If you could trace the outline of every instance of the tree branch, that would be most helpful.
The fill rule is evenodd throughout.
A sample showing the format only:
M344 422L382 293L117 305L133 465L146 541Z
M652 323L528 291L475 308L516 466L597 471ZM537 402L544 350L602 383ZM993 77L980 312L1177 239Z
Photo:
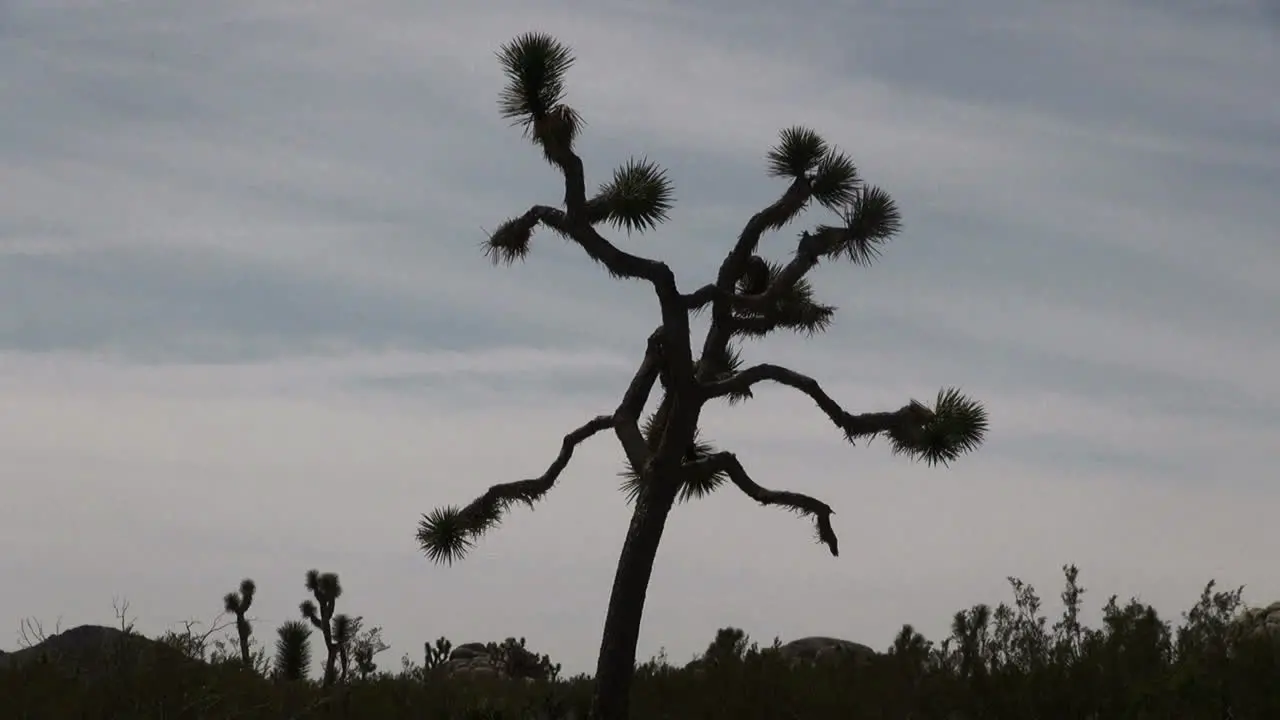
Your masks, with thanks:
M530 234L536 224L541 223L579 245L590 258L601 264L615 277L645 280L653 285L660 304L663 327L666 333L664 358L677 382L691 381L693 374L692 354L689 345L689 326L688 309L678 289L674 274L666 264L623 251L602 236L591 224L591 219L584 214L576 217L557 208L540 205L533 207L522 216L505 223L491 236L487 252L496 260L511 261L527 253Z
M642 471L650 456L650 449L639 427L639 418L657 380L661 368L664 328L660 326L649 336L644 358L613 416L615 432L632 467L638 472Z
M728 326L735 285L744 272L747 261L757 247L764 231L771 227L780 227L797 214L807 203L812 193L811 181L805 176L795 179L781 198L752 217L743 228L734 247L726 256L719 269L715 283L678 298L687 310L695 310L713 302L712 321L703 344L701 357L717 356L723 352L731 338L731 330ZM699 380L707 380L705 373L700 373Z
M755 483L732 452L719 452L683 466L686 470L711 473L723 473L745 494L763 505L779 506L814 517L819 540L828 546L833 556L838 556L838 541L829 520L834 511L826 503L804 494L788 491L770 490Z
M870 436L900 428L918 427L934 418L934 412L915 400L896 411L850 414L825 392L815 379L781 366L770 364L760 364L745 369L724 380L701 384L707 400L748 391L757 383L771 381L796 389L810 397L838 428L842 429L850 441L856 437Z
M516 501L531 503L535 501L551 489L570 461L578 445L602 431L613 427L615 423L614 417L610 415L600 415L565 435L559 453L544 473L536 478L495 485L479 498L462 511L465 515L471 507L498 503L505 504Z
M705 285L692 292L680 295L680 300L688 310L697 311L712 303L723 304L730 307L767 315L770 309L774 307L778 299L784 295L814 267L822 257L828 256L842 246L843 238L840 228L826 228L818 233L802 232L794 257L780 272L764 293L753 295L744 295L734 292L732 285L723 288L719 283Z
M499 524L505 511L514 503L521 502L532 505L549 491L568 464L577 446L594 435L613 426L615 421L612 415L600 415L564 436L559 454L540 477L492 486L481 496L463 508L451 507L438 508L420 520L416 536L423 551L432 561L450 563L465 555L474 545L475 538Z

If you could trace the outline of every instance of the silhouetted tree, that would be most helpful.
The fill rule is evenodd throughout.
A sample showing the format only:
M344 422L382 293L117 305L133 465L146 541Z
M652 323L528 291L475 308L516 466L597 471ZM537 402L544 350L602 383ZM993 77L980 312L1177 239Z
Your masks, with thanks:
M790 181L782 197L749 219L723 261L713 282L689 293L681 292L672 269L665 263L626 252L598 232L597 226L606 222L632 233L647 230L666 220L673 203L673 187L663 170L647 159L627 161L595 194L588 198L582 160L573 148L584 121L565 101L565 75L575 60L567 47L548 35L529 32L504 45L497 54L509 80L499 97L502 116L516 121L564 177L564 207L538 205L496 227L484 250L494 263L510 264L527 256L533 231L541 224L575 244L614 277L641 280L654 287L662 323L649 335L643 359L617 407L565 435L558 455L541 477L494 486L466 507L445 506L423 517L416 536L429 559L449 563L465 554L481 534L495 526L514 503L532 504L549 492L579 444L604 430L613 430L626 455L625 488L635 507L618 564L602 636L591 716L597 720L626 719L636 648L650 575L669 512L676 502L704 496L727 481L761 504L779 506L814 518L819 539L836 555L837 543L827 503L797 492L770 490L758 485L734 453L717 450L699 437L700 415L709 402L748 400L755 385L771 381L808 395L849 441L887 435L892 450L934 464L948 462L982 444L988 425L984 407L954 389L941 390L932 408L914 400L895 411L852 414L831 398L814 378L768 362L744 368L737 343L784 330L811 335L831 326L836 308L818 302L805 275L823 261L845 260L869 266L901 227L899 210L884 189L863 183L852 160L808 127L790 127L768 154L768 173ZM840 214L838 223L802 232L788 263L773 263L756 253L762 234L785 227L814 202ZM710 325L696 358L691 343L690 315L710 309ZM663 388L656 412L640 422L655 383Z
M250 639L252 628L250 621L246 618L246 614L252 603L256 590L256 585L252 579L246 578L241 581L238 592L231 592L224 596L224 605L226 612L234 614L236 621L236 626L243 666L252 670L253 662L250 647Z
M334 615L336 600L343 594L338 575L334 573L321 573L315 569L307 571L305 583L306 588L315 598L304 600L299 606L302 617L320 630L326 650L325 670L322 684L327 688L336 680L337 661L342 654L345 677L346 652L354 635L351 619L344 614Z

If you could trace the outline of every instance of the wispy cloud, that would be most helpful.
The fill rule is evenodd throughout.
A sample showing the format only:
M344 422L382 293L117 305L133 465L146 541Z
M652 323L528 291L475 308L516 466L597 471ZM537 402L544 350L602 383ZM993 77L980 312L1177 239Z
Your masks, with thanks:
M112 594L129 593L145 627L216 611L216 599L247 573L260 581L265 622L291 614L308 566L342 572L353 609L386 626L399 654L442 632L460 641L521 634L575 671L589 669L627 510L617 490L618 451L608 439L585 446L553 498L484 541L476 558L449 570L429 567L411 541L417 512L468 499L489 483L541 473L565 430L614 404L658 315L649 289L611 280L560 238L540 234L525 266L494 269L478 252L484 228L560 194L554 172L493 109L501 78L492 51L519 32L544 29L575 47L569 99L589 120L582 149L595 181L630 155L647 155L669 168L679 195L669 228L618 242L669 260L685 286L706 279L743 221L782 189L762 173L762 156L782 126L808 124L851 152L866 177L894 193L908 228L877 268L819 267L818 291L844 311L836 330L818 339L779 338L746 349L812 373L854 408L892 407L955 383L989 402L994 422L990 447L946 471L907 466L879 444L849 449L805 399L770 390L745 407L711 413L708 432L747 459L762 483L816 491L833 504L848 553L836 562L809 546L806 525L728 492L675 514L652 590L641 651L688 656L728 623L762 638L824 632L880 644L904 621L938 634L961 604L997 599L1004 575L1021 574L1052 597L1059 564L1076 561L1098 593L1139 593L1171 612L1186 606L1209 577L1249 585L1257 602L1280 594L1260 549L1280 539L1267 517L1280 420L1277 194L1280 190L1280 104L1268 93L1280 19L1266 2L1072 4L986 0L979 7L893 2L758 4L623 2L447 3L429 10L405 0L187 3L22 0L0 10L0 100L9 110L0 138L0 383L6 398L0 438L18 493L0 514L1 574L28 579L0 600L0 617L63 612L74 622L100 620ZM784 258L799 226L765 240L765 253Z

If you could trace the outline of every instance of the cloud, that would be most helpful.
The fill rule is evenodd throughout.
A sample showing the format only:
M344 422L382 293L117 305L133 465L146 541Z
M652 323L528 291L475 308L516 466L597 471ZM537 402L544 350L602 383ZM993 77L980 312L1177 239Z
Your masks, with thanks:
M762 483L815 491L834 505L847 553L836 562L810 546L809 527L727 491L673 515L650 595L641 652L688 657L724 625L739 624L761 640L822 632L884 645L903 621L937 635L960 606L1004 597L1003 577L1016 573L1053 596L1060 564L1076 561L1100 595L1140 593L1170 614L1189 605L1208 578L1247 584L1255 601L1275 599L1259 549L1278 539L1265 515L1280 407L1276 224L1280 108L1266 93L1278 24L1265 2L1220 3L1210 16L1194 3L1025 3L985 0L980 12L932 3L677 4L668 2L446 3L429 11L405 0L193 3L8 2L0 31L0 102L12 109L0 138L0 384L7 399L0 446L21 486L0 517L1 574L30 579L0 601L0 617L63 612L71 622L100 621L111 594L128 594L149 630L204 611L246 574L260 581L263 629L291 616L308 566L341 572L352 610L386 626L397 655L442 632L458 642L521 634L575 671L589 670L628 511L617 489L618 451L607 437L583 447L551 501L513 517L462 566L436 570L417 554L411 535L419 512L468 499L489 483L540 474L566 430L613 406L658 316L651 289L611 280L563 239L542 232L527 264L494 269L478 251L484 227L562 195L555 172L495 112L497 45L526 30L550 31L577 51L568 98L589 120L582 148L593 183L630 155L647 155L670 169L679 197L669 226L618 243L670 261L685 288L706 280L744 221L783 189L762 173L762 155L785 125L808 124L850 152L868 179L889 189L906 213L906 231L875 269L823 266L814 273L820 295L843 309L836 330L818 339L780 338L746 347L748 360L774 359L811 373L854 409L887 409L954 383L985 400L994 418L990 446L948 470L925 470L889 456L881 442L849 449L804 398L769 389L745 407L709 413L707 432L742 456ZM766 238L764 252L783 259L801 225Z

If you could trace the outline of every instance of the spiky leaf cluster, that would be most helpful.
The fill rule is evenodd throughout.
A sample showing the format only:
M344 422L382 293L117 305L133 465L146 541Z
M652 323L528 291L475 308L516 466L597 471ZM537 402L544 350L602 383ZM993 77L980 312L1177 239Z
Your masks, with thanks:
M887 192L878 186L867 185L858 187L851 202L841 209L842 224L838 226L820 225L813 234L836 239L829 254L833 257L843 257L860 266L868 266L878 259L886 243L902 230L902 218L896 204Z
M484 253L494 265L512 265L517 261L524 260L530 251L532 235L538 221L537 217L529 214L504 220L488 237L483 246Z
M253 601L256 591L256 585L252 579L246 578L241 581L238 592L232 592L224 595L224 607L226 612L242 616L248 611Z
M638 159L632 158L615 170L612 179L601 187L597 194L588 204L588 214L596 222L607 221L614 226L626 230L628 234L652 229L669 218L669 212L674 203L673 186L665 171L647 158Z
M743 366L740 350L733 343L726 343L722 351L709 358L704 357L695 362L694 373L701 373L703 363L709 363L710 367L709 381L718 381L727 379L737 373ZM753 398L753 393L749 387L739 392L735 392L726 396L728 403L732 405Z
M771 176L797 178L807 177L829 153L830 148L826 141L814 130L801 126L791 126L780 131L778 144L769 150L766 157L768 165L767 173Z
M832 148L819 161L813 175L811 190L813 198L829 209L837 210L854 201L861 182L856 166L847 154Z
M848 156L831 145L814 130L801 126L793 126L781 130L778 143L766 153L769 176L808 179L811 197L827 208L837 209L852 202L860 180L856 166ZM802 209L802 205L793 209L797 212Z
M278 637L275 646L274 669L277 675L282 679L295 681L304 680L309 676L312 664L312 656L310 643L311 629L306 623L298 620L290 620L282 624L277 631Z
M522 126L526 137L541 145L548 160L556 162L559 152L570 147L584 124L579 114L564 103L566 73L575 61L569 48L546 33L528 32L501 46L497 54L508 82L500 94L499 106L502 117Z
M677 497L678 502L686 502L704 497L713 492L728 479L724 473L716 472L697 473L692 471L686 475L680 487ZM622 479L621 487L629 502L634 502L643 487L643 479L639 469L634 468L628 460L619 475ZM715 447L700 438L700 431L695 431L694 440L682 459L682 463L691 463L705 458L717 451ZM652 413L642 422L641 431L650 447L655 448L661 437L662 428L659 413Z
M932 412L932 418L922 424L902 427L888 433L894 454L905 454L932 466L938 464L947 465L962 455L975 450L985 439L989 426L988 413L980 403L964 395L956 388L945 388L939 391Z
M431 561L449 565L465 556L474 546L477 539L486 532L500 524L501 518L512 502L486 495L464 508L452 505L435 509L420 519L416 535L420 547ZM531 506L536 498L530 495L519 500Z
M246 615L253 601L256 591L256 585L252 579L246 578L241 581L238 592L232 592L224 595L224 608L226 612L234 614L236 618L237 630L242 637L247 637L251 632L252 626Z
M299 604L299 609L304 619L308 620L319 629L327 631L329 620L333 617L336 601L342 595L342 588L337 574L329 572L321 573L315 569L311 569L306 573L305 588L314 595L315 601L308 599Z
M348 647L353 640L358 630L361 623L359 618L353 618L345 613L340 613L333 618L333 639L339 646Z
M807 278L801 278L779 297L769 310L762 313L744 309L735 309L734 314L736 321L736 334L751 337L762 337L781 328L810 335L824 331L831 325L836 307L816 302L814 289ZM779 263L766 262L770 285L784 269ZM737 291L742 292L747 289L740 285Z

